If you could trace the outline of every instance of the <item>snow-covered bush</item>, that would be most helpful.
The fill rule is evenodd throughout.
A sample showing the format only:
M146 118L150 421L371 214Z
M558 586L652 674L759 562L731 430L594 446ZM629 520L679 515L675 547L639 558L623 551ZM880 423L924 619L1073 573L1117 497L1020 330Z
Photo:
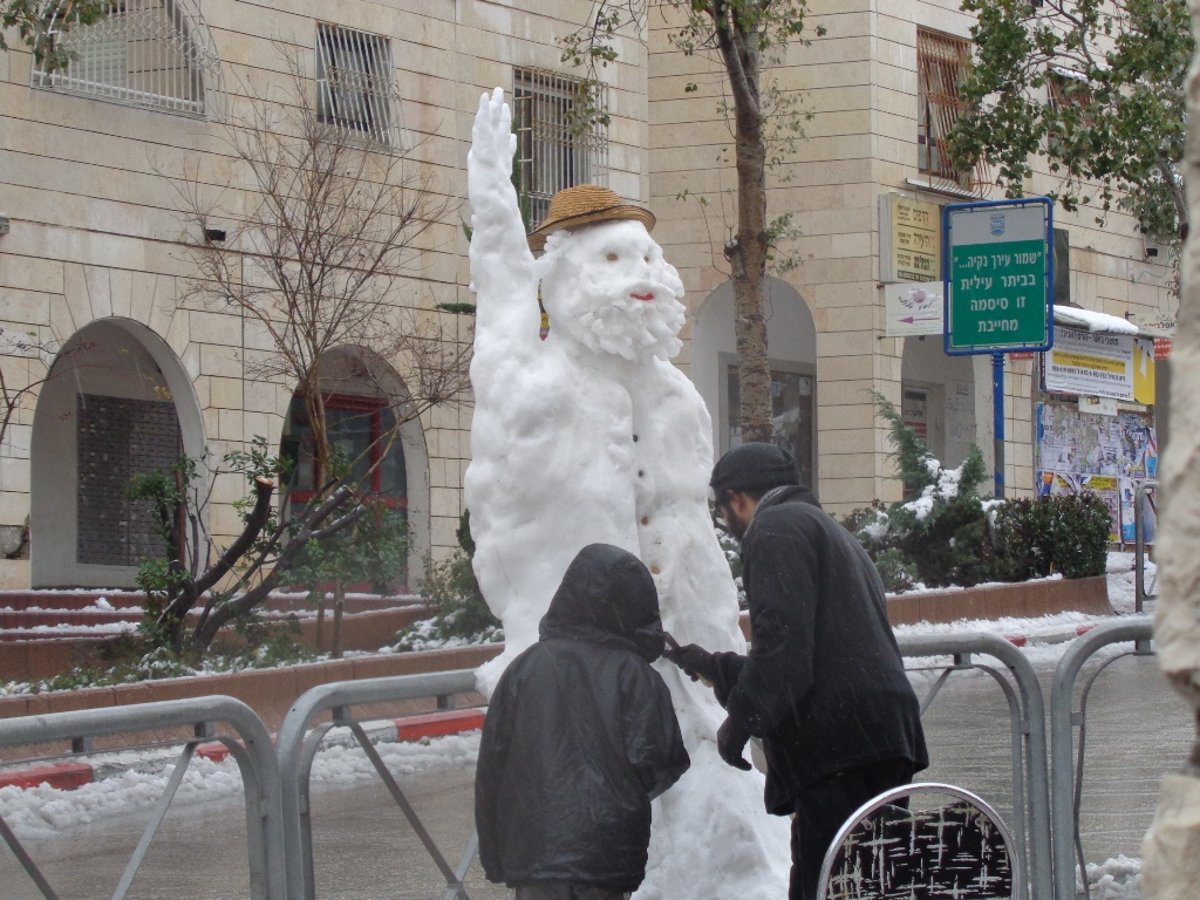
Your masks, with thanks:
M1025 500L981 499L975 492L987 475L980 450L974 446L960 467L948 470L931 454L921 435L903 422L893 405L879 395L874 395L880 414L889 424L899 476L913 499L886 506L879 502L854 512L842 521L872 556L887 590L898 592L916 587L969 586L988 581L1016 581L1058 573L1070 578L1103 574L1110 527L1106 505L1093 494Z
M918 586L972 585L996 578L997 561L988 536L987 508L975 490L987 475L981 453L974 447L959 468L947 469L934 457L919 434L903 422L895 407L881 395L874 395L881 416L889 423L899 475L908 493L917 495L912 499L885 507L878 503L869 508L852 513L843 523L852 531L874 559L888 591L899 591Z

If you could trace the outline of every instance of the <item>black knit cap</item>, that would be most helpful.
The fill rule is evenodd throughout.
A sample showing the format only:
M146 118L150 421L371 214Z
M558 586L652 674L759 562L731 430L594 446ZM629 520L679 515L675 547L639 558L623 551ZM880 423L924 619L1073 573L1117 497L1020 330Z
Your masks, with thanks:
M714 467L710 483L713 490L719 494L725 490L735 490L747 492L765 491L778 486L799 484L799 480L794 459L790 453L772 444L763 442L751 442L736 447L724 454Z

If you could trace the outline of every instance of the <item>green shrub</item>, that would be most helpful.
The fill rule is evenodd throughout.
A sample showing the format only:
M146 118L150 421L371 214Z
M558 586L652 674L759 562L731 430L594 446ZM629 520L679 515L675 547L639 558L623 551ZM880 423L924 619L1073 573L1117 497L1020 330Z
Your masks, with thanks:
M1067 578L1098 576L1105 573L1111 523L1107 506L1095 493L1085 492L1079 495L1056 495L1035 500L1023 499L1006 501L996 509L994 532L998 553L1004 558L1010 580L1022 580L1060 573Z
M912 589L917 581L917 577L914 568L903 552L898 548L889 548L879 553L874 560L885 590L892 593L898 593Z

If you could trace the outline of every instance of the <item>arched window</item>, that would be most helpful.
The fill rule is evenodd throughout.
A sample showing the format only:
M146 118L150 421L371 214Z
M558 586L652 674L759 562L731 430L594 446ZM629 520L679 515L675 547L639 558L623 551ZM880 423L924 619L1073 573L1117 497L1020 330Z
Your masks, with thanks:
M193 115L206 115L211 93L220 80L220 66L198 9L185 9L186 0L113 0L100 20L90 25L76 25L65 31L56 28L56 22L68 6L68 0L56 0L48 11L49 26L42 40L71 56L65 67L47 72L43 66L34 67L33 86L143 107Z
M352 479L391 508L407 509L407 477L403 447L396 430L395 414L384 399L364 396L335 394L325 398L326 419L330 445L351 465ZM303 400L298 396L291 401L283 450L292 460L294 466L288 499L293 503L307 503L326 475L318 470L314 456L312 434Z

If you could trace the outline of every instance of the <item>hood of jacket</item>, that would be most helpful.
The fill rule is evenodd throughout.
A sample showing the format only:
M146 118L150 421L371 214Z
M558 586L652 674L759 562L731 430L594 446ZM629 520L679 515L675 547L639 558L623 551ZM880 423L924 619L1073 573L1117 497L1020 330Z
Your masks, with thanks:
M655 584L647 568L635 555L615 546L604 544L590 544L582 549L569 566L540 624L539 633L541 639L557 638L589 641L625 646L651 662L661 656L665 644Z

